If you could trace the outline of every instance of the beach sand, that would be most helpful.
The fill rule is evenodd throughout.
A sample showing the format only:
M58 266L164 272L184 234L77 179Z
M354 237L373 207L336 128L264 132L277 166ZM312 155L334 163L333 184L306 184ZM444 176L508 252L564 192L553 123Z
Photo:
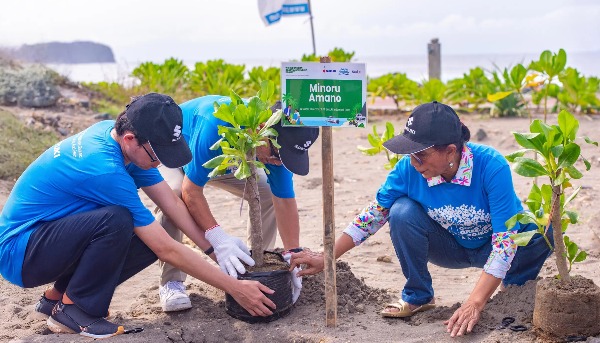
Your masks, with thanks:
M488 304L474 332L463 337L451 339L443 324L469 295L482 271L474 268L458 270L445 269L430 265L437 308L406 319L383 319L378 313L386 301L396 299L405 281L389 237L389 229L387 225L365 243L342 256L338 263L338 310L336 327L326 327L322 274L304 278L304 290L291 313L282 319L266 324L249 324L232 318L225 313L224 293L191 277L185 282L194 307L190 310L168 314L161 311L158 296L158 268L155 264L118 287L110 307L111 319L130 328L143 326L144 332L116 337L109 340L117 342L406 342L535 342L536 338L531 325L535 281L520 287L509 287L506 292L496 295ZM336 235L340 235L347 224L374 196L387 174L384 155L373 157L364 156L356 149L357 145L368 146L367 135L376 124L380 133L386 121L391 121L398 129L404 125L406 115L389 116L370 116L368 129L333 129ZM600 149L584 143L583 153L593 164L592 170L574 184L584 186L572 207L580 212L580 223L569 228L568 235L590 254L587 260L574 266L572 274L582 275L600 285L600 215L596 209L600 187ZM75 335L56 335L48 330L45 321L31 319L33 307L45 287L22 289L0 279L0 341L29 342L66 342L87 340ZM321 145L320 139L310 150L311 159L309 176L295 178L296 189L301 225L301 245L321 252L323 239L322 208ZM478 115L463 115L462 119L472 131L473 142L480 128L488 135L480 143L491 145L504 154L518 149L510 131L527 131L528 118L490 118ZM207 187L207 197L217 219L228 233L245 239L246 211L240 216L240 201L226 192ZM580 134L599 140L600 119L582 116ZM517 324L525 325L529 330L522 332L495 329L505 316L514 316ZM531 185L531 180L514 175L517 194L525 199ZM543 267L540 277L550 277L557 273L552 255ZM4 202L12 184L3 181L0 185L0 201ZM377 261L387 255L392 262ZM587 341L600 342L600 336ZM551 116L549 121L556 121L556 116Z

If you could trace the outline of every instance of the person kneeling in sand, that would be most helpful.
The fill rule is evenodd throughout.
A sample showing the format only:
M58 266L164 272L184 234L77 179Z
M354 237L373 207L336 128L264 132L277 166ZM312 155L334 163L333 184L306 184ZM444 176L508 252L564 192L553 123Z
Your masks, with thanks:
M254 261L250 256L249 250L241 240L226 233L225 228L218 223L209 206L210 202L205 196L204 188L210 186L222 189L239 198L249 198L249 192L246 188L246 180L238 180L234 175L233 170L226 170L220 175L209 177L211 170L203 167L205 163L222 154L221 148L214 150L209 149L222 138L219 132L219 126L232 126L214 115L216 105L229 104L232 98L218 95L209 95L190 100L181 105L185 125L182 131L182 136L190 145L192 153L192 161L181 169L158 168L166 182L183 200L189 209L198 226L206 232L206 238L212 246L208 251L214 250L219 265L223 272L235 277L246 272L243 262L253 267ZM262 222L263 250L273 250L278 231L284 248L283 256L289 261L291 251L300 251L299 242L300 225L293 181L293 175L307 175L309 171L309 159L308 150L317 139L319 132L318 128L303 128L285 127L278 123L271 127L278 132L277 141L280 148L275 147L271 142L257 148L256 158L265 165L268 175L260 168L258 172L258 182ZM183 284L187 275L176 267L166 261L160 264L161 272L159 293L162 309L166 312L183 310L193 307ZM170 235L177 241L182 241L184 232L178 229L178 225L168 213L158 213L157 219ZM300 294L302 286L301 279L294 274L291 285L292 291L292 302L296 302ZM273 112L282 108L279 101L271 108ZM248 221L248 241L250 237L250 221Z
M478 267L483 269L478 282L468 298L445 324L451 336L459 336L471 331L478 321L487 301L501 283L519 285L536 278L544 262L551 252L545 240L537 234L527 246L518 249L510 234L537 229L535 224L520 225L508 231L504 223L516 213L524 210L514 190L510 168L504 157L491 147L469 143L470 133L451 107L433 101L416 107L408 119L403 133L384 143L385 147L393 153L408 155L397 163L376 195L376 200L355 217L335 243L336 258L361 243L389 222L391 238L406 281L399 301L388 305L380 314L385 317L406 317L435 307L432 282L427 262L446 268ZM292 255L292 267L307 265L297 274L301 276L321 272L324 263L322 254L305 251Z
M240 281L220 271L192 250L171 238L142 203L137 190L139 186L200 248L207 249L210 244L195 223L183 202L173 193L156 168L161 163L170 168L179 168L191 161L191 152L181 133L183 122L181 108L169 97L155 92L133 99L115 121L102 121L50 148L28 167L16 183L0 215L0 272L5 279L19 286L30 288L54 282L53 287L45 291L35 308L36 313L47 318L48 327L54 332L75 333L94 338L104 338L124 333L124 327L106 320L110 303L117 286L159 259L172 264L201 280L228 293L252 315L269 316L276 305L263 294L273 294L272 290L256 281Z

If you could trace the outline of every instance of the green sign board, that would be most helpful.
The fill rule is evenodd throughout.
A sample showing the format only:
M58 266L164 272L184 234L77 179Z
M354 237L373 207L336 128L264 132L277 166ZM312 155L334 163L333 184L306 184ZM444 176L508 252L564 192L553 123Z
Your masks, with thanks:
M282 64L282 104L284 116L283 126L325 126L348 127L365 127L367 122L366 97L366 81L365 64L355 63L302 63L291 62Z

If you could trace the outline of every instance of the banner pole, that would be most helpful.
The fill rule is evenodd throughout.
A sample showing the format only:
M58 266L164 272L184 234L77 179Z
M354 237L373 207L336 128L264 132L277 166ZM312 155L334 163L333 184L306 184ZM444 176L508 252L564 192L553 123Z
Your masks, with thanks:
M312 39L313 55L316 56L316 48L314 32L313 21L312 9L310 0L308 0L308 6L310 22L311 32Z

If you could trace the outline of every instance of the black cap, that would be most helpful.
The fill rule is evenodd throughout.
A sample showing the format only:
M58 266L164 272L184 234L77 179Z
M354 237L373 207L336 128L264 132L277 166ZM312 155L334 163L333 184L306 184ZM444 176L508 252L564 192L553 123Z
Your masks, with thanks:
M459 143L462 138L462 125L458 116L452 108L444 104L434 101L434 102L422 104L414 109L407 121L403 134L397 136L383 143L383 146L392 152L398 154L409 154L419 152L435 145L443 145L455 143Z
M308 150L313 143L315 142L319 135L319 129L316 127L298 127L282 126L280 121L271 127L278 132L277 143L280 145L279 152L283 165L290 171L295 174L304 176L308 174L309 170L309 159Z
M165 166L169 168L176 168L184 166L191 161L192 157L189 147L182 135L183 118L181 108L176 104L172 98L166 95L155 93L150 93L137 98L126 107L126 116L141 139L147 139L160 162Z

